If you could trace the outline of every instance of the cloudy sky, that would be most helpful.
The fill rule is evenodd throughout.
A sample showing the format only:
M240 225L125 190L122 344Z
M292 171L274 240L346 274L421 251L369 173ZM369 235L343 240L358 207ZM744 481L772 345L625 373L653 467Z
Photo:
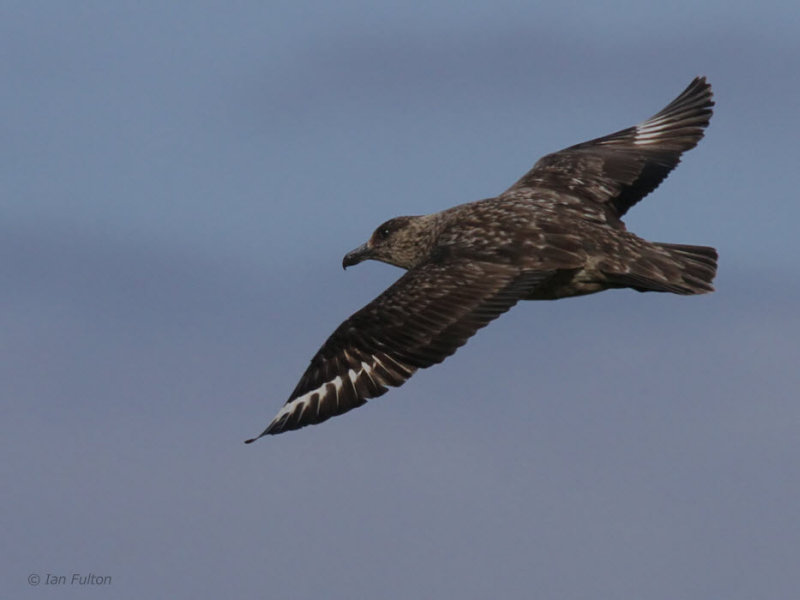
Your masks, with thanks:
M54 598L87 598L85 586L69 584L73 573L111 577L104 598L505 598L790 599L800 587L800 268L800 201L796 187L800 84L800 15L795 2L528 2L505 0L409 2L25 2L0 3L0 291L2 538L0 585L9 598L43 598L48 576L67 576ZM626 217L630 229L651 240L716 245L721 255L716 294L692 298L620 291L551 303L524 303L482 332L445 364L416 375L406 386L330 422L245 446L241 441L260 432L286 399L312 354L337 324L397 278L397 268L370 262L343 273L340 258L391 215L426 213L500 193L545 153L634 124L660 109L700 73L709 77L717 104L707 136L660 188Z

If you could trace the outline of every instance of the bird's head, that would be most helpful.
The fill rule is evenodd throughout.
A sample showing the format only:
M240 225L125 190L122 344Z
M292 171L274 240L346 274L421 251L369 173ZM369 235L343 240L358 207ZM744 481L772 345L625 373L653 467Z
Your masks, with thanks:
M369 259L376 260L406 269L410 269L418 264L429 255L433 239L432 227L428 216L402 216L388 220L375 229L368 241L345 255L342 263L343 269Z

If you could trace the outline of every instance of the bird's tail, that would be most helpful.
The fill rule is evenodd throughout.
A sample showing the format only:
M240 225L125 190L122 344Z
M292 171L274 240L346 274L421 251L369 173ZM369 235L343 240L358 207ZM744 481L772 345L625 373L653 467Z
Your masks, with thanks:
M682 289L676 293L687 294L699 294L713 292L714 288L712 283L716 275L718 254L714 247L661 243L656 244L667 252L682 266L681 280L677 285Z
M667 292L685 295L703 294L715 291L712 285L717 269L717 250L711 247L663 243L652 243L659 251L644 253L633 262L625 273L614 273L606 272L608 282L621 287L629 287L641 292L650 291Z

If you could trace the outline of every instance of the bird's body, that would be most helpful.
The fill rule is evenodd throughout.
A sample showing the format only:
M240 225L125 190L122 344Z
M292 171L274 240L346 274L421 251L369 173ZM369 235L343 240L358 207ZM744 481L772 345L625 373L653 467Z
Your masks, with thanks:
M357 406L406 381L416 370L442 361L482 327L521 300L554 299L589 294L612 288L692 294L711 292L717 256L714 248L649 242L627 231L621 219L626 210L655 188L678 163L682 152L696 146L711 115L711 90L703 78L698 78L665 109L641 124L543 157L524 177L498 197L467 203L428 215L398 217L381 224L366 243L344 256L343 267L369 259L386 262L408 270L394 285L340 325L320 349L283 408L259 437L318 423Z

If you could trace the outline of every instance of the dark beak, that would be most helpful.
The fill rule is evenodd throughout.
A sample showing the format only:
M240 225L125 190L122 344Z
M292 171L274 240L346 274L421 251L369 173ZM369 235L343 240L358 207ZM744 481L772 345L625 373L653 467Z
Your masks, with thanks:
M348 267L359 263L370 258L371 250L366 243L365 243L345 255L342 262L342 265L345 270Z

